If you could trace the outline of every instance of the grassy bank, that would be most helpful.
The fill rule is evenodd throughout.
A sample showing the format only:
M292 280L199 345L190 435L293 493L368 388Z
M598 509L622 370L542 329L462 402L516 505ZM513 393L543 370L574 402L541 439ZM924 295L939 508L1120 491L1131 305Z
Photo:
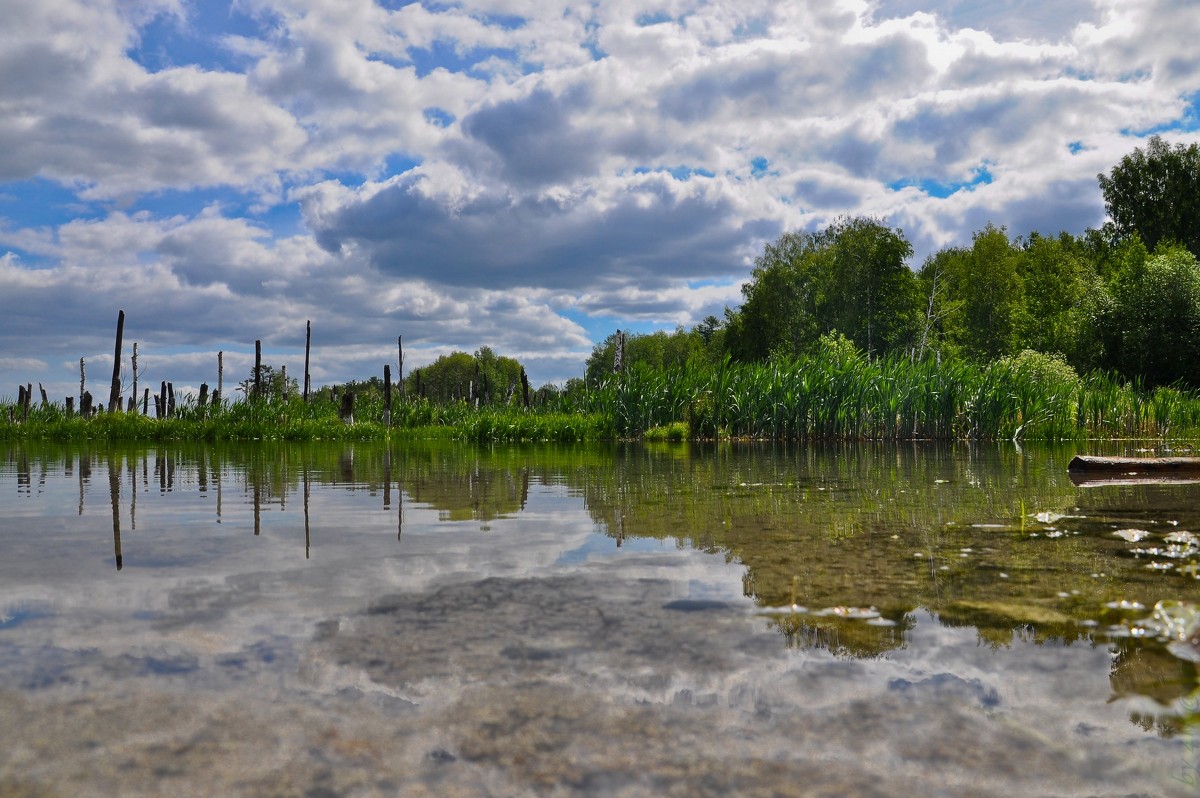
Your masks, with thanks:
M172 418L156 419L136 414L102 413L86 420L55 405L32 405L27 416L16 406L0 407L0 438L150 440L359 440L389 437L454 438L476 441L586 441L645 438L665 440L731 437L791 440L1071 440L1093 438L1200 439L1200 396L1170 387L1147 391L1102 372L1079 377L1060 360L1031 352L983 365L888 358L869 360L853 350L835 347L795 360L773 359L764 363L689 364L681 369L659 370L638 367L595 386L530 409L513 405L476 407L465 402L435 404L421 398L396 401L387 426L380 397L368 394L356 399L353 424L341 421L335 403L265 400L200 407L186 396Z

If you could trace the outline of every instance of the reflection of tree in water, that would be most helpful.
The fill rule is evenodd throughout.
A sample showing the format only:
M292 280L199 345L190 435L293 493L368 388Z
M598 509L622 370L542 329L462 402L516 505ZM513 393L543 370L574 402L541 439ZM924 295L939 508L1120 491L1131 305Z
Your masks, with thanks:
M958 447L729 445L482 448L446 442L392 444L267 444L128 447L89 444L10 448L6 460L14 465L22 491L34 484L32 457L79 479L81 503L95 463L106 465L112 499L115 553L120 557L121 503L129 495L128 519L134 524L138 492L217 491L216 520L221 520L221 489L250 498L256 518L266 506L303 505L307 533L310 484L378 495L401 531L405 501L437 510L444 520L481 522L518 514L527 505L532 483L560 487L582 498L598 528L617 543L638 538L664 540L717 554L744 567L743 590L763 609L798 604L815 611L836 607L874 607L896 626L869 626L864 620L803 613L767 616L790 644L856 657L876 656L902 646L919 607L928 610L944 625L973 628L983 644L997 649L1018 643L1095 645L1089 619L1109 623L1102 609L1109 602L1129 599L1150 607L1161 597L1200 601L1200 582L1146 568L1111 531L1121 525L1152 525L1159 517L1180 521L1180 528L1200 528L1195 491L1185 487L1079 489L1065 474L1070 451ZM1119 650L1112 671L1114 692L1170 701L1196 686L1173 656L1155 644ZM1064 517L1040 522L1034 516L1048 511Z
M906 647L904 633L912 629L916 623L915 616L907 613L888 619L893 622L892 626L868 624L859 619L845 618L829 615L817 617L808 614L797 613L770 616L769 623L784 635L789 647L795 648L827 650L836 656L850 657L861 659L881 657L888 652Z

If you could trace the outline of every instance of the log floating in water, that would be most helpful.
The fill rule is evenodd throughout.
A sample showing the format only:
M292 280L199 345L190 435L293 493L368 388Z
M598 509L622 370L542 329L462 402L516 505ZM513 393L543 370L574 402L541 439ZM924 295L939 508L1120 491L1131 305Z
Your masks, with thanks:
M1099 472L1118 473L1141 472L1154 473L1193 472L1200 476L1200 457L1109 457L1080 455L1073 458L1068 465L1068 472Z
M1068 472L1072 482L1079 486L1153 483L1200 482L1200 457L1106 457L1081 455L1073 458L1068 465Z

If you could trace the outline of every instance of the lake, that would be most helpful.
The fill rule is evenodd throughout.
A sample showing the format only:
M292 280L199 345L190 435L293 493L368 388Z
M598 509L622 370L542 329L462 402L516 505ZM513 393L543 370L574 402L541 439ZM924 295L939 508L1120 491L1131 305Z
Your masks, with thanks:
M1191 631L1191 607L1200 600L1200 484L1074 484L1066 473L1073 448L996 446L719 444L480 447L448 443L127 446L103 443L0 445L0 795L556 796L895 795L1194 795L1200 792L1200 653L1165 632Z

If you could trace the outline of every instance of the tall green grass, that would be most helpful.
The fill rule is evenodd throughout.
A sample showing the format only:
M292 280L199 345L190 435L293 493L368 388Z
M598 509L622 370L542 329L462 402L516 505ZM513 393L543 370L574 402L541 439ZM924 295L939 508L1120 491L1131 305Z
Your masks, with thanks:
M403 399L393 404L390 426L385 426L382 399L368 394L356 401L354 424L342 423L334 403L266 399L199 408L189 396L181 400L175 418L159 420L126 413L103 414L87 420L68 416L58 406L34 407L26 422L8 422L7 407L0 405L0 438L175 440L344 440L407 437L456 438L472 441L591 441L656 437L685 423L689 439L730 437L784 440L1024 440L1059 441L1092 438L1200 438L1200 395L1176 388L1145 389L1100 371L1079 377L1062 359L1032 352L982 365L889 357L873 360L837 342L807 356L742 364L726 360L716 365L695 361L673 369L651 369L640 363L598 385L530 410L513 405L476 407L466 402L435 404L423 399Z
M1079 378L1062 359L1030 352L982 365L960 362L913 361L897 357L871 360L858 353L831 348L809 356L747 364L726 361L714 367L693 362L680 369L659 371L636 367L590 391L587 409L613 418L617 435L630 438L685 420L691 438L733 437L808 440L1026 440L1059 441L1092 438L1192 438L1200 436L1200 395L1168 387L1149 392L1103 372Z

